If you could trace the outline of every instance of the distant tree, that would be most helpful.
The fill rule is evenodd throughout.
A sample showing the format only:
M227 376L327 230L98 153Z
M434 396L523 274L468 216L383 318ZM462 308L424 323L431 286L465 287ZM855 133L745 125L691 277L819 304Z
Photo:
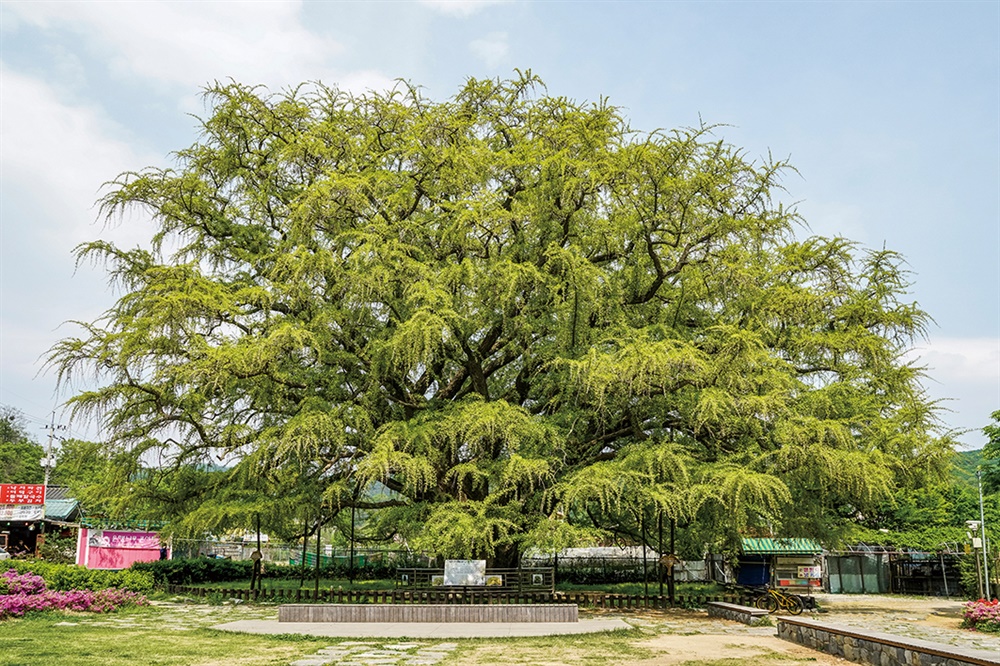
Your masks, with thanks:
M40 464L44 451L42 447L32 439L27 430L25 418L18 410L8 407L0 407L0 483L42 483L44 479L44 471Z
M433 103L411 87L357 97L319 85L277 94L237 84L215 85L206 93L213 107L196 144L177 153L177 167L122 174L102 203L108 217L137 207L151 214L157 229L151 248L124 249L100 240L79 247L79 260L103 261L124 295L103 317L54 347L50 359L62 382L81 372L100 376L102 385L70 399L75 415L99 417L109 450L137 461L159 461L152 474L120 462L121 482L108 486L121 508L131 506L140 486L168 491L158 502L203 527L231 523L268 510L273 516L334 515L350 507L370 512L373 530L449 556L483 556L509 564L528 546L551 549L587 538L639 539L661 515L696 527L715 540L770 530L801 536L835 534L840 523L882 501L894 489L942 471L949 442L937 436L934 409L918 384L922 373L903 356L928 319L907 297L908 282L901 258L889 250L865 251L845 239L794 238L798 215L773 199L788 164L768 159L757 164L704 128L639 134L607 102L585 105L540 93L540 81L527 74L509 81L470 80L452 100ZM214 483L181 478L218 459L233 463ZM390 492L375 498L366 491L377 481Z
M989 440L982 450L981 467L984 490L991 493L1000 492L1000 410L993 412L991 416L993 423L984 427L983 431Z

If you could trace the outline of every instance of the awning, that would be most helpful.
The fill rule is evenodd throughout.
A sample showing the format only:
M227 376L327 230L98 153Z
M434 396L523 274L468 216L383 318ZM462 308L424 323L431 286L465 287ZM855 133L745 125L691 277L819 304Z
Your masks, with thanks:
M759 555L784 554L794 555L799 554L821 554L823 549L818 543L809 539L799 538L776 539L772 538L742 538L742 549L744 553Z
M74 517L74 514L78 514L79 502L74 499L46 499L45 506L45 519L51 521L67 521Z

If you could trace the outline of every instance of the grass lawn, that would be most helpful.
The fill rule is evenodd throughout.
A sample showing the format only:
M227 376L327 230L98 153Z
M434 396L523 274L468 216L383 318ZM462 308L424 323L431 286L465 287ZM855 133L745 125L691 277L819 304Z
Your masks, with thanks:
M49 613L36 614L23 619L9 619L0 623L0 660L5 666L134 666L141 664L148 666L260 666L283 665L312 654L329 644L329 639L295 636L261 636L214 631L199 625L221 623L230 619L200 612L198 607L190 607L191 622L185 622L175 613L159 607L128 610L108 615Z
M49 612L0 622L0 663L4 666L254 666L286 666L298 660L340 653L331 663L430 664L437 666L486 666L499 665L594 666L636 664L644 666L741 666L745 665L804 666L834 663L806 655L790 655L765 645L737 646L741 640L760 641L760 636L703 635L711 623L699 613L637 613L624 616L639 628L598 634L527 638L447 639L312 638L293 635L268 636L215 631L211 626L242 619L276 619L277 606L268 604L211 605L160 601L153 606L106 614ZM389 654L396 659L365 658L364 652ZM678 662L670 656L679 648L687 656Z

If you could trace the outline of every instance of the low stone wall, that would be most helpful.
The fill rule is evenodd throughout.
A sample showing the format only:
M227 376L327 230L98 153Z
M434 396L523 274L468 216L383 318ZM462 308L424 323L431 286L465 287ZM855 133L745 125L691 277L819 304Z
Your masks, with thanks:
M1000 666L1000 655L982 651L968 649L842 626L825 624L821 622L783 617L777 621L778 637L836 656L859 663L875 666Z
M706 606L709 616L735 621L754 626L764 623L768 615L768 611L747 606L722 602L708 602Z
M279 606L279 622L404 623L409 622L496 623L578 622L578 606L571 604L533 605L529 604L515 605L418 605L388 604L291 604Z

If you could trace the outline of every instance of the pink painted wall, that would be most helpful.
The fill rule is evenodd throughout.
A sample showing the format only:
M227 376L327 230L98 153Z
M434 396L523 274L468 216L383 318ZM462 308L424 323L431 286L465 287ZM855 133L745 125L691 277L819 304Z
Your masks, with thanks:
M78 538L76 564L92 569L127 569L133 562L160 560L160 548L153 549L143 548L122 548L100 547L90 545L88 537L90 530L86 528L80 528ZM170 554L168 550L168 559Z
M86 566L91 569L126 569L134 562L154 561L159 559L159 549L153 550L97 548L91 548L89 559Z

